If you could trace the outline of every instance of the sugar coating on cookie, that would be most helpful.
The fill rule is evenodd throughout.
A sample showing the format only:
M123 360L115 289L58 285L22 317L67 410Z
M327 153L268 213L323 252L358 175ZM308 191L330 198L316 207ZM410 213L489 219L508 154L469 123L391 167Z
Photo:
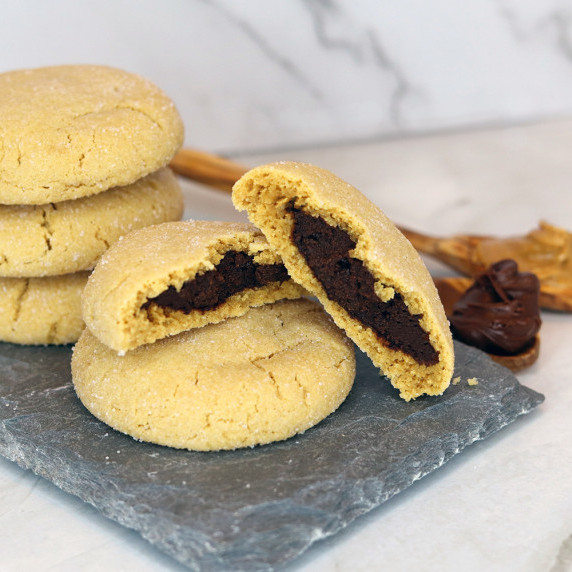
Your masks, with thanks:
M86 329L73 351L72 364L73 381L79 398L91 413L112 427L141 440L173 447L205 451L255 446L289 438L315 425L338 408L351 389L355 375L355 358L353 346L317 303L305 299L275 303L252 309L242 316L188 331L136 349L121 356L103 344Z
M339 325L389 378L406 401L424 394L439 395L449 386L454 364L453 345L448 323L431 276L414 248L382 211L355 188L326 170L311 165L293 162L282 162L259 167L248 172L234 185L233 201L238 210L246 210L251 221L263 231L268 241L280 254L292 278L317 297Z
M34 277L65 274L91 269L106 249L123 235L133 230L162 222L179 220L183 213L183 195L177 179L168 168L163 168L127 186L115 188L93 196L43 205L0 205L0 277Z
M173 103L155 84L140 76L110 67L90 65L68 65L11 71L0 75L0 204L44 204L92 195L114 187L127 185L167 164L183 142L183 123Z
M88 272L82 272L67 275L41 278L0 278L0 341L29 345L58 345L76 342L84 328L81 312L81 295L88 278Z
M190 328L199 327L245 313L250 307L273 302L283 298L298 298L306 292L290 279L277 253L271 249L261 232L249 223L198 221L183 221L151 226L131 233L113 245L102 257L93 272L85 289L83 300L83 317L91 332L109 347L117 351L126 351Z

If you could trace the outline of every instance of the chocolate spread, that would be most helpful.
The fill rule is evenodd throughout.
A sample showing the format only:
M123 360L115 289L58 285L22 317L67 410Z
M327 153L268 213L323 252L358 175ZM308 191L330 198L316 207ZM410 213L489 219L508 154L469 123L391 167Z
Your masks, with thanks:
M519 273L516 261L507 259L494 264L483 274L477 278L475 282L455 305L450 320L454 336L462 341L488 352L499 355L512 355L518 353L532 342L541 325L538 302L539 292L539 281L536 275L528 272Z
M148 300L141 308L145 309L152 304L165 308L169 308L187 314L194 310L209 310L221 305L224 301L234 294L248 288L257 288L272 282L283 282L290 278L283 264L264 265L255 263L253 257L242 252L228 251L213 270L209 270L184 283L179 292L172 286L157 296Z
M289 209L294 221L292 239L317 279L322 285L329 299L333 300L346 310L351 317L373 330L382 343L389 348L401 351L411 356L417 362L424 365L433 365L438 362L439 354L430 344L428 335L419 324L420 315L411 315L402 297L397 291L393 298L386 302L379 299L374 289L375 279L361 261L349 255L349 251L355 248L356 244L344 230L330 225L321 218L313 216L291 205Z

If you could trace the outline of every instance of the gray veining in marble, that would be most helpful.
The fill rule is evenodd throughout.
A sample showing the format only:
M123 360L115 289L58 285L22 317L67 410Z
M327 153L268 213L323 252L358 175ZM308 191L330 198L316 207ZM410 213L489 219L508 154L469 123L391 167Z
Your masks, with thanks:
M400 399L386 380L381 379L367 358L359 353L356 385L340 409L316 427L289 441L251 449L218 453L192 453L141 443L114 431L92 417L77 401L70 378L70 348L35 348L0 344L0 453L97 507L104 515L140 532L147 540L193 570L265 570L278 568L296 557L317 540L332 535L449 460L469 444L490 435L543 402L543 396L519 384L515 377L477 350L456 344L456 375L461 379L439 398L422 398L408 404ZM479 384L470 386L466 380L475 376Z
M98 62L130 70L154 81L174 99L188 128L186 145L229 154L344 142L485 124L508 124L572 114L572 20L567 2L521 2L517 0L477 0L473 2L410 2L317 0L174 0L169 10L153 0L114 2L57 0L46 13L23 3L13 3L0 20L0 37L6 49L0 50L0 71L44 65L70 63L69 46L74 46L74 61ZM41 51L20 41L24 30L27 37L44 37L45 28L55 31L43 40Z

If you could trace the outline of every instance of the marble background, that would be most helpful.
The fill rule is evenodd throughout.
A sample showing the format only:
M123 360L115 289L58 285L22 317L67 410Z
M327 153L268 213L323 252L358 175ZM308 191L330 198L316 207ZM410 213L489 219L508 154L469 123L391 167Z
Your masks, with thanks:
M105 63L140 73L158 83L177 103L187 127L187 145L229 154L363 140L479 125L505 125L572 114L572 0L434 0L430 3L423 0L250 0L67 0L3 2L0 22L0 70L66 63Z

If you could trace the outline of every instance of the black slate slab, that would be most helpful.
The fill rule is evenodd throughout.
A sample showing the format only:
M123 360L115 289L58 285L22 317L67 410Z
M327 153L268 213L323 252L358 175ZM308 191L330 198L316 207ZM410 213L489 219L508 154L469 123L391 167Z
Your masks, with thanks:
M91 416L77 400L72 386L70 370L71 349L67 347L33 348L0 343L0 453L93 505L105 515L138 531L150 542L193 570L263 570L280 568L319 539L336 533L362 514L368 512L446 462L472 442L485 438L544 401L543 396L521 385L513 375L478 350L456 343L456 375L462 378L439 398L422 398L406 404L361 353L358 357L358 371L354 388L341 408L318 426L288 441L252 449L218 453L191 453L138 442L112 430ZM468 386L467 379L477 377L478 385Z

